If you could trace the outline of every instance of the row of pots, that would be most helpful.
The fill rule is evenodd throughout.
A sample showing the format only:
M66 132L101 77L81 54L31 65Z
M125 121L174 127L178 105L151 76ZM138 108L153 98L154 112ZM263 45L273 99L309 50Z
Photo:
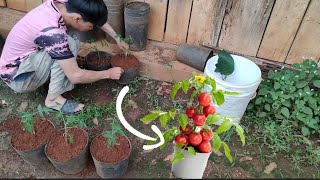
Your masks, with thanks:
M116 162L104 162L104 160L100 160L96 155L97 154L95 149L100 149L107 146L107 142L102 140L103 144L98 144L102 141L97 142L98 139L102 137L102 134L97 135L90 144L88 134L85 130L78 128L72 128L68 131L78 135L73 137L73 143L68 142L71 148L71 155L66 159L56 158L57 154L61 154L64 142L58 141L60 140L64 141L64 129L56 130L55 126L50 121L43 119L37 119L35 123L35 138L42 138L43 142L39 144L39 143L34 147L28 147L27 149L21 145L31 142L25 137L30 135L30 133L20 130L16 131L12 136L10 141L11 145L24 161L36 167L40 167L47 166L51 162L54 167L61 172L67 174L76 174L83 170L87 165L89 155L91 155L98 175L102 178L114 178L122 176L126 172L132 148L130 141L127 137L123 136L129 143L128 154L124 157ZM46 127L38 128L40 124L46 124ZM113 156L110 154L104 154L104 156ZM48 137L45 139L42 137ZM45 132L46 134L41 134Z

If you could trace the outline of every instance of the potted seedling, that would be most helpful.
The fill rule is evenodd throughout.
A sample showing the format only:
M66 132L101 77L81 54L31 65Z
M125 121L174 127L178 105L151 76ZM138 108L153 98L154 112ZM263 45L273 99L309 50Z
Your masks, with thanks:
M171 92L171 98L174 99L179 89L182 89L185 94L189 92L191 93L190 100L187 105L187 109L176 109L174 108L169 111L158 110L150 111L152 112L140 120L145 123L147 123L159 117L160 121L162 127L167 128L163 135L166 142L159 148L163 149L167 144L167 143L174 139L174 155L171 161L172 163L172 171L175 177L180 178L195 178L197 179L202 178L209 157L212 152L218 152L223 145L225 156L231 161L233 161L228 145L220 139L220 134L229 131L232 126L235 126L243 145L245 144L244 132L241 126L236 123L232 123L229 117L225 116L223 117L218 114L213 103L220 105L224 103L224 94L231 94L233 95L238 93L220 90L216 89L216 84L215 80L209 77L204 77L200 75L187 80L182 80L174 85ZM203 92L204 85L209 85L213 87L210 92ZM216 126L215 122L223 121L220 126ZM171 120L177 120L177 122L167 123Z
M80 123L79 117L74 115L69 115L65 117L61 112L57 112L56 117L63 120L64 128L61 129L54 134L53 134L45 148L45 153L48 158L55 167L60 171L66 174L75 174L79 172L85 168L88 160L89 151L88 148L88 136L87 132L82 129L78 127Z
M49 108L38 105L36 113L26 112L22 112L20 117L22 125L22 129L16 131L11 138L11 145L15 150L22 158L26 162L32 165L37 166L42 166L48 164L49 162L44 153L44 148L55 129L55 126L49 121L43 118L45 115L49 115L51 111ZM41 120L38 116L42 118Z
M111 66L110 61L112 56L111 54L104 51L98 50L95 43L96 40L94 39L89 39L85 42L94 45L90 48L91 52L86 56L86 62L88 70L100 71L109 69ZM109 44L105 41L101 41L102 46L108 45Z
M131 143L123 131L120 124L116 121L116 117L112 117L112 118L107 119L112 121L111 126L111 130L107 130L101 134L95 137L91 144L90 148L90 152L94 161L97 173L101 178L116 178L122 176L127 170L129 159L132 149Z
M128 84L133 81L136 76L137 76L140 64L139 61L132 53L129 49L129 48L130 47L122 49L122 53L116 55L112 57L111 62L112 67L121 67L124 71L124 72L121 77L117 82L124 85ZM120 35L116 35L115 39L116 38L120 38L120 41L126 42L129 45L133 43L133 38L132 40L131 36L125 38Z

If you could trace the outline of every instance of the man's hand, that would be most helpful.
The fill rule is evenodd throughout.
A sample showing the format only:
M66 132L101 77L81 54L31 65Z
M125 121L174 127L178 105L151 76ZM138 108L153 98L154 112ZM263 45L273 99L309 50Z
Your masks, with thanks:
M116 41L119 48L123 51L126 51L124 50L129 48L129 46L126 42L118 40L120 39L118 38L116 38Z
M118 67L114 67L107 70L108 71L109 79L119 80L124 71L122 68Z

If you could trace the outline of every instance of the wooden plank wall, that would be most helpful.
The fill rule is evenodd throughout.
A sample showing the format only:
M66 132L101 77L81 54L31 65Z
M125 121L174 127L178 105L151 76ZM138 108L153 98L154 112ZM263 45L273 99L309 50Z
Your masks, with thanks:
M0 7L6 6L6 1L4 0L0 0Z
M193 0L170 0L169 2L167 22L165 36L165 42L167 42L173 44L179 44L186 43L188 30L191 9Z
M31 10L41 4L42 4L42 0L6 0L7 6L9 8L22 11L27 12Z
M258 57L283 62L285 61L289 51L297 32L310 1L311 0L281 0L276 2L275 6L273 9L272 14L265 33L258 53Z

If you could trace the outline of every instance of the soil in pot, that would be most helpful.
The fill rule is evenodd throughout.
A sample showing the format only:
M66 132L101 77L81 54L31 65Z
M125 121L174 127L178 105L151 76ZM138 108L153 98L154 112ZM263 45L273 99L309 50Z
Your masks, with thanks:
M49 139L54 132L55 131L55 127L54 126L50 121L46 120L42 120L38 118L36 118L34 124L33 129L34 127L34 134L31 132L23 131L21 126L21 122L19 119L20 123L16 122L16 120L10 121L8 122L15 123L16 123L18 128L14 129L15 132L11 138L11 145L14 149L20 156L27 163L37 167L44 167L50 164L47 158L44 153L44 148Z
M117 178L123 176L127 170L129 161L129 157L131 153L131 145L129 140L127 137L118 135L117 133L117 141L115 145L109 147L107 144L107 140L101 135L97 136L93 141L90 147L90 151L92 155L96 169L97 174L102 178Z
M110 62L112 55L106 52L100 51L96 51L89 53L87 56L87 68L90 70L100 71L109 69L111 66Z
M17 131L22 131L22 123L20 119L21 118L16 117L16 118L7 119L6 121L0 123L1 129L1 131L8 131L10 133L15 133Z
M55 128L52 123L46 120L42 120L38 118L37 117L34 124L34 128L35 134L25 131L16 131L16 133L12 136L11 140L12 144L13 147L19 150L30 150L46 144L54 131Z
M47 156L53 159L58 160L66 160L71 158L80 154L86 146L88 141L87 140L87 136L81 129L73 128L68 131L68 133L73 135L74 142L72 144L68 142L65 141L64 132L65 131L60 131L52 137L52 138L47 145L46 152Z
M72 128L68 130L67 140L66 142L65 135L65 130L63 129L59 130L56 134L55 133L48 143L45 148L45 153L48 158L57 170L66 174L75 174L81 172L87 165L89 155L88 146L88 134L83 129L77 128ZM71 136L73 140L69 141Z
M112 67L120 67L125 70L121 77L117 82L120 84L129 84L132 80L133 82L134 78L138 75L139 66L140 66L139 60L135 57L136 56L130 55L126 57L125 56L124 54L119 54L112 57L111 62Z

